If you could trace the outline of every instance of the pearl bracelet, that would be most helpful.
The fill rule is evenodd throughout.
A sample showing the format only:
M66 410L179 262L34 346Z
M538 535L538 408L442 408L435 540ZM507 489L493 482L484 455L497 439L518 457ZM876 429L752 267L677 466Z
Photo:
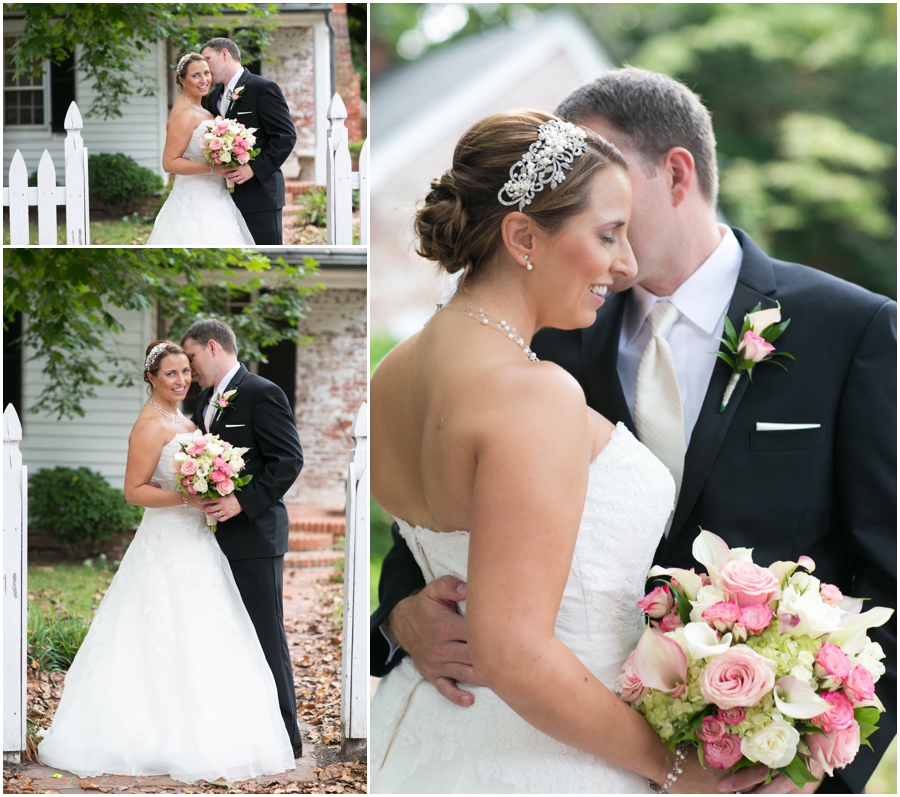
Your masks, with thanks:
M666 777L664 782L661 786L649 779L648 782L649 786L653 792L661 794L667 794L669 790L675 783L683 772L684 768L684 763L687 757L690 746L686 744L681 744L676 746L675 751L675 761L672 770Z

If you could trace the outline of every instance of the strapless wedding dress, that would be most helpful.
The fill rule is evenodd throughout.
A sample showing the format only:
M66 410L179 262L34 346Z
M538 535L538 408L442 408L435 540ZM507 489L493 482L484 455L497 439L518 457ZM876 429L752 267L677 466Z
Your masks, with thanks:
M647 780L559 742L532 727L486 687L464 687L474 692L474 705L464 708L451 704L423 679L408 656L379 683L370 707L372 792L379 793L648 793ZM643 623L636 603L644 596L645 579L674 500L674 483L667 469L620 423L603 450L590 466L588 489L570 572L556 621L555 633L608 688L614 690L622 665L642 634ZM428 581L448 574L466 580L469 532L440 533L398 521L402 534Z
M51 727L38 747L41 762L86 778L106 773L136 776L166 774L185 782L223 778L233 781L282 772L295 766L292 748L280 713L275 682L228 565L200 510L180 507L148 509L99 608L85 640L65 678L64 692ZM174 476L168 463L187 434L174 437L164 448L152 479L166 489L174 489Z
M176 175L171 192L158 214L147 244L152 246L205 247L237 247L254 245L254 240L241 213L235 204L226 186L225 178L216 174L205 173L197 175ZM201 123L193 132L183 157L195 162L205 163L202 144L203 124Z

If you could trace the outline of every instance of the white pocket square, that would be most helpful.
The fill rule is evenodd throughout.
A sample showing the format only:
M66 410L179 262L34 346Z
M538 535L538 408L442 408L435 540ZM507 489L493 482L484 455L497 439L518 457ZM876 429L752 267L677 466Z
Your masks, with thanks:
M789 424L775 423L757 422L756 427L756 431L776 431L799 430L820 428L822 424Z
M253 112L249 111L246 111L248 112L237 112L236 116L237 115L245 115Z
M246 425L244 424L227 424L226 423L225 428L236 428L243 427Z

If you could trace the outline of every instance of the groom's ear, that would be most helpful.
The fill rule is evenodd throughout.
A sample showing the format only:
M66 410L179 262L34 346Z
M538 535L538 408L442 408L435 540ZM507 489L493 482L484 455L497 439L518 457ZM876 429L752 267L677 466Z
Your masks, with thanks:
M504 247L515 259L521 261L526 254L533 254L535 242L535 226L533 220L523 212L515 211L506 215L501 223L501 232Z

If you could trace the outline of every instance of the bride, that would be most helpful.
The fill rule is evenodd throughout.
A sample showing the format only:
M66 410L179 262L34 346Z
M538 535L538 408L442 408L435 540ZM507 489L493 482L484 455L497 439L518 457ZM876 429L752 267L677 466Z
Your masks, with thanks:
M223 166L208 164L203 157L203 122L215 117L200 106L202 98L208 94L212 81L208 63L197 53L185 53L178 61L176 72L179 94L169 115L163 158L163 169L176 175L172 191L158 214L147 245L164 246L219 247L253 245L254 241L245 221L226 188Z
M294 755L279 709L275 683L225 557L208 528L197 497L178 493L169 462L194 427L177 409L192 380L188 358L179 345L163 339L148 346L143 379L151 386L150 395L131 432L125 478L125 494L128 501L148 508L65 679L64 692L51 726L38 748L43 764L88 778L106 773L137 776L165 774L187 783L220 778L237 781L294 768Z
M420 254L463 278L454 297L419 332L396 347L381 363L371 380L373 497L393 516L428 581L450 574L469 583L461 604L476 681L471 707L454 705L421 676L408 656L381 681L370 707L373 792L642 793L674 779L670 791L714 792L723 772L702 769L695 753L671 752L642 717L612 692L622 665L643 631L637 603L674 498L674 482L665 467L619 423L618 427L588 408L579 384L558 365L538 361L527 344L542 326L570 329L592 325L614 277L634 277L636 266L627 236L632 194L624 160L616 149L593 133L537 111L516 111L491 116L471 128L457 144L452 168L435 182L415 220Z

